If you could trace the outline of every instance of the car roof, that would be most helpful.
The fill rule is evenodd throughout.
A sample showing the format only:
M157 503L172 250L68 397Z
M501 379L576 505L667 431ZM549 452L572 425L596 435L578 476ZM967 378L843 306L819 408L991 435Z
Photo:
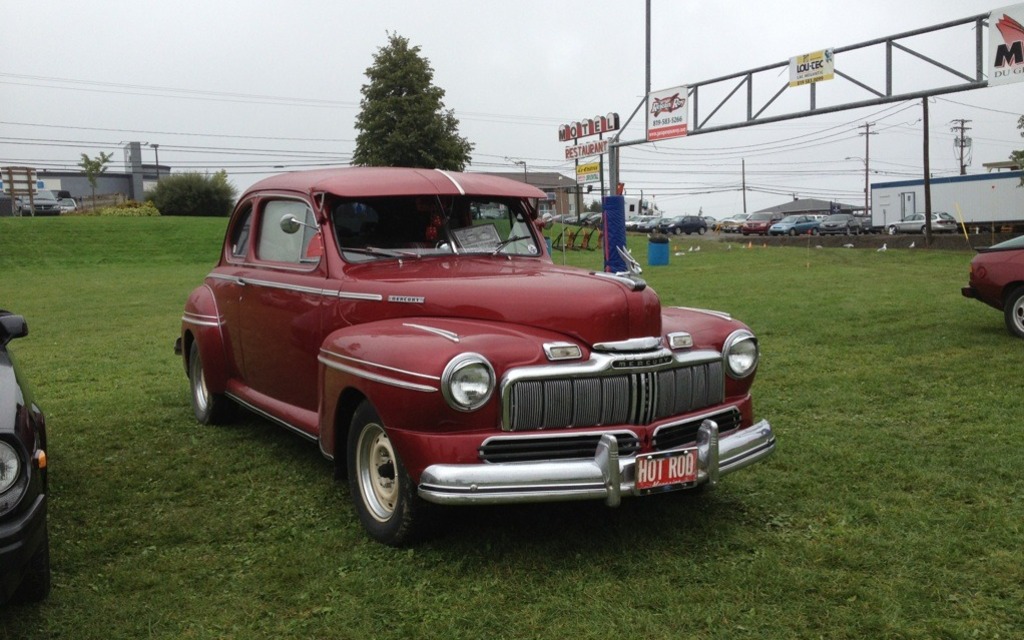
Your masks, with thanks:
M536 187L509 179L480 173L466 173L429 169L386 167L351 167L341 168L291 172L277 175L258 181L249 188L248 192L275 190L295 191L312 195L323 192L346 197L437 195L483 195L503 197L546 198L545 193Z

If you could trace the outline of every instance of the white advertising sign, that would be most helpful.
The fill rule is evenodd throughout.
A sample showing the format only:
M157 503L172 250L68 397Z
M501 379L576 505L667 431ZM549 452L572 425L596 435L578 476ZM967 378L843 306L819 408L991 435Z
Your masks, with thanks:
M832 48L790 58L789 72L790 79L789 86L794 87L834 79L834 53Z
M1017 4L992 11L989 20L989 67L988 71L989 85L1000 85L1024 81L1024 4Z
M654 141L686 136L688 132L688 87L684 86L649 93L647 101L647 141Z

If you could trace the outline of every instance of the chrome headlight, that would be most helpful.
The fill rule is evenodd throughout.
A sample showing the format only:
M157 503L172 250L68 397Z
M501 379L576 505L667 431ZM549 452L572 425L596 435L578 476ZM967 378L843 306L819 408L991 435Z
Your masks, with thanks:
M19 478L21 469L21 462L17 451L6 442L0 441L0 496L8 491L12 486L16 484Z
M495 375L492 365L482 356L475 353L466 353L453 358L446 367L442 375L442 392L449 405L459 411L472 411L481 407L490 398L495 386Z
M747 330L739 330L732 333L726 341L723 350L723 356L728 375L735 379L742 379L748 377L756 370L759 359L759 347L756 337Z

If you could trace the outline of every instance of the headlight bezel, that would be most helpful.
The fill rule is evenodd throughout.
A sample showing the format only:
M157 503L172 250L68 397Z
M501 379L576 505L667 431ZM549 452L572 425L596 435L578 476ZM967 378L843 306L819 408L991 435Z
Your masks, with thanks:
M742 329L733 332L725 341L722 352L724 368L731 379L742 380L750 377L755 373L759 365L760 355L759 343L755 335L748 330ZM745 358L750 358L750 363L745 366L737 362L735 358ZM736 349L744 349L743 353L738 353ZM752 345L753 352L748 351Z
M442 394L450 407L461 412L471 412L477 410L486 404L493 396L497 383L496 377L493 366L485 357L478 353L468 352L454 357L446 366L442 374L441 383ZM485 373L485 379L486 391L468 391L465 385L474 384L473 380L468 380L466 375L471 372L478 374Z

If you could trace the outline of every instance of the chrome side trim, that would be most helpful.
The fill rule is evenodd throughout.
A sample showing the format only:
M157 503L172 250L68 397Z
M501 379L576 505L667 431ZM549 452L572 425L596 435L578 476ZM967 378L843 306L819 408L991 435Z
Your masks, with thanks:
M639 291L646 288L646 282L638 278L631 278L624 275L602 272L590 272L591 275L608 279L614 280L627 287L632 291Z
M250 411L292 432L309 441L318 441L317 437L261 409L229 392L225 392L225 396Z
M460 339L459 335L453 332L434 327L412 323L403 323L403 326L420 330L433 334L434 334L449 340L455 343L459 343Z
M182 317L182 322L200 326L217 328L221 326L222 322L220 317L216 316L197 314L185 312Z
M419 496L432 503L451 505L528 503L593 499L604 499L608 506L617 506L623 497L639 495L635 487L635 456L620 457L615 437L607 433L602 439L593 458L558 461L522 462L499 464L438 464L427 467L420 476ZM705 483L714 486L720 477L765 459L775 450L776 440L769 422L763 420L748 428L739 430L725 436L719 436L717 426L712 420L705 420L698 434L698 477L694 487ZM693 449L692 445L677 450Z
M679 306L674 306L670 308L702 313L726 320L731 320L732 318L731 314L725 312L700 308L685 307Z
M350 292L338 291L337 293L333 294L327 291L328 295L336 295L337 298L346 299L368 301L375 301L379 302L384 300L382 294L371 294Z
M423 392L437 392L439 387L409 382L385 375L373 373L362 369L337 362L331 359L348 360L359 364L388 370L407 375L425 378L439 382L438 378L428 375L405 371L345 357L322 349L318 361L329 368L351 374L361 378L409 390Z

